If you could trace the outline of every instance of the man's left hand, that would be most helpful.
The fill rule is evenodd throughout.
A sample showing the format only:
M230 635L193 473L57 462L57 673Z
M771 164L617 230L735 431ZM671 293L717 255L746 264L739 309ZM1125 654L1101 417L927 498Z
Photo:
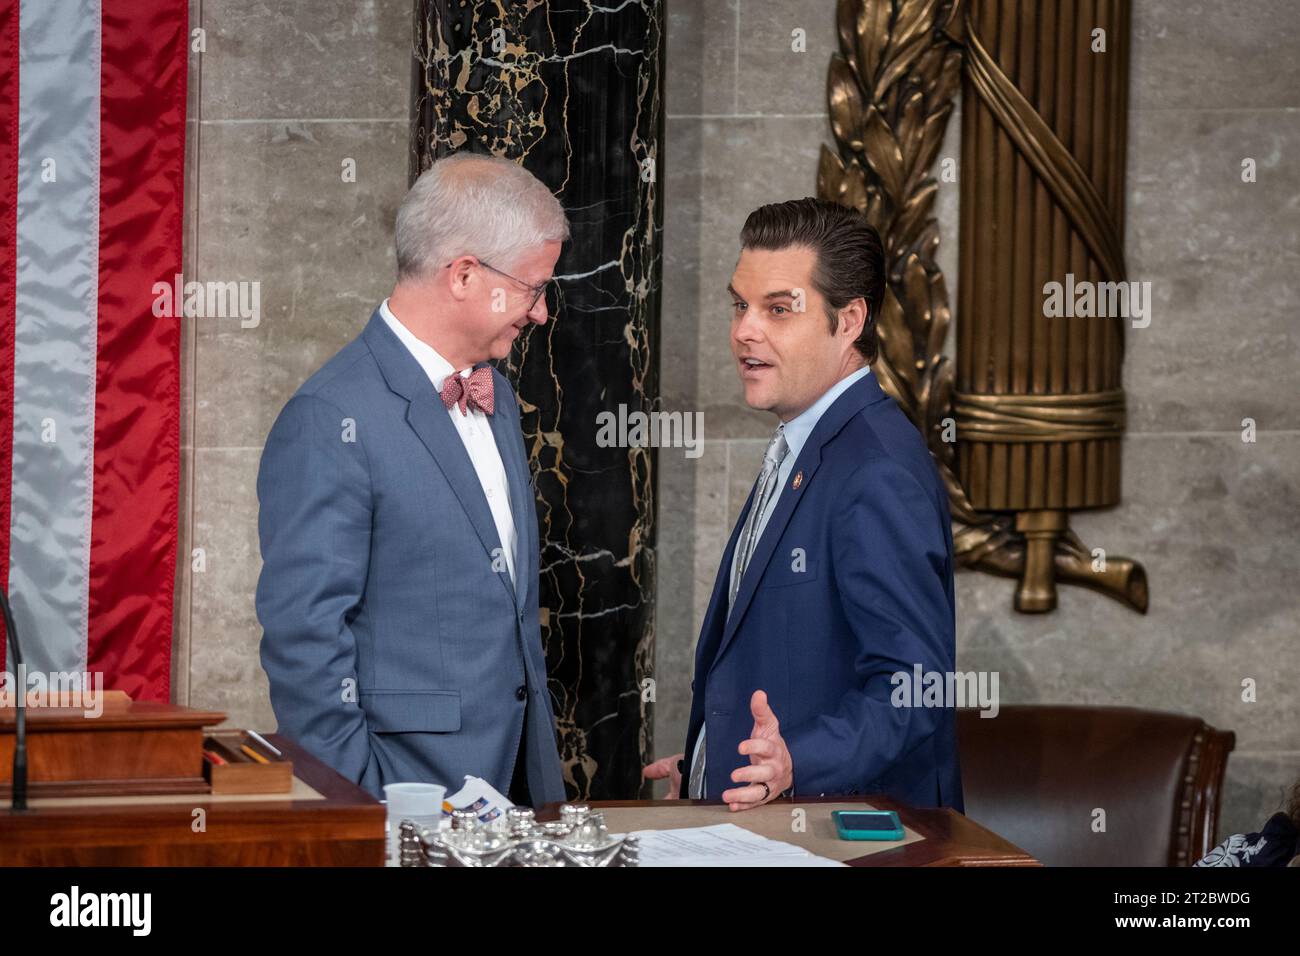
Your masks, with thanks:
M750 766L737 768L731 775L731 781L745 785L726 790L720 795L733 811L749 809L770 801L792 786L793 780L792 758L779 730L779 723L767 700L766 692L760 689L755 691L751 699L751 711L754 723L750 738L740 743L738 753L750 756Z

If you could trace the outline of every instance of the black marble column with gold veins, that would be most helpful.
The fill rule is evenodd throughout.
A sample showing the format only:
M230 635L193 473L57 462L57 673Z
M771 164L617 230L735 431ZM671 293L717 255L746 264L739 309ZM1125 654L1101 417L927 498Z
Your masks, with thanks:
M560 290L551 321L522 337L503 369L517 388L540 514L542 632L569 796L590 799L637 797L641 767L650 754L650 706L642 687L653 666L654 450L597 446L597 415L604 410L652 411L656 404L661 219L658 163L662 129L662 3L658 0L614 4L559 0L472 2L461 0L416 0L411 152L411 178L443 155L466 149L518 160L554 191L567 211L573 231L556 268Z

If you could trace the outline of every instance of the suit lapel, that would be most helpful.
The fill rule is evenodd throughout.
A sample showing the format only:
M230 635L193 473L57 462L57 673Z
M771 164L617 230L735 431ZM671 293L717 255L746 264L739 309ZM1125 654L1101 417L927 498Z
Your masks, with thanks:
M504 379L494 371L494 414L489 418L496 445L506 470L513 521L516 529L517 547L515 558L517 605L522 608L526 603L529 582L534 578L533 564L538 552L537 542L536 513L527 463L524 458L520 436L514 417L502 408L505 402L515 402L514 391L507 386L502 389Z
M781 491L775 507L757 542L749 563L741 580L735 603L726 619L722 639L713 661L718 661L732 640L751 601L757 586L796 507L798 501L807 491L819 466L821 446L809 440L796 460ZM793 487L795 475L802 475L798 488ZM722 571L730 572L729 563Z
M697 679L708 673L717 657L717 649L725 624L727 613L727 598L729 587L730 569L741 529L756 492L756 483L734 527L722 558L720 568L715 580L715 585L701 629L700 640L697 647L695 672Z
M715 661L727 611L726 601L729 584L729 570L744 520L754 496L756 488L752 488L749 497L733 530L721 560L721 568L715 579L715 584L701 629L695 653L695 663L692 687L692 703L688 720L687 739L685 753L691 755L705 716L704 695L708 675ZM689 780L687 774L682 781L680 796L685 797Z
M408 401L407 421L438 465L474 529L490 561L494 550L502 547L485 495L467 451L445 408L437 398L432 385L424 371L376 310L363 334L391 390ZM509 594L514 598L508 575L496 574Z
M820 466L822 447L837 435L849 420L866 407L888 398L876 382L874 373L868 373L835 400L818 421L790 471L773 512L758 541L740 585L734 606L726 619L722 638L712 664L716 664L732 641L753 597L758 584L800 500L806 494ZM719 574L720 578L729 576L729 559ZM794 487L795 477L801 475L798 488ZM743 524L743 513L737 527Z

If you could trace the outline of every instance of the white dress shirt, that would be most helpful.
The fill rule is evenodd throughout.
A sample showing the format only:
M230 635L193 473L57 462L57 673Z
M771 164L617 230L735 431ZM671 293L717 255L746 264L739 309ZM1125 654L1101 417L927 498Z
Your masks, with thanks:
M464 445L478 478L494 521L512 583L516 581L515 554L517 543L517 532L512 513L506 471L487 416L477 407L467 406L468 414L463 414L456 405L446 410ZM381 316L427 374L433 387L432 400L442 402L439 397L444 379L455 372L453 366L428 344L420 340L395 317L384 299L379 308ZM467 378L473 369L467 368L458 373Z

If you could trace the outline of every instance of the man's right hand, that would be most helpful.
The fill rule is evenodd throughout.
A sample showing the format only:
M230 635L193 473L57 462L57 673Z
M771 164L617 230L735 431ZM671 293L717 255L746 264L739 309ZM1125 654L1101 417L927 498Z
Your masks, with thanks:
M643 778L649 780L669 779L670 789L666 799L678 799L680 790L682 775L678 768L678 762L684 759L684 753L679 753L669 757L661 758L643 768Z

